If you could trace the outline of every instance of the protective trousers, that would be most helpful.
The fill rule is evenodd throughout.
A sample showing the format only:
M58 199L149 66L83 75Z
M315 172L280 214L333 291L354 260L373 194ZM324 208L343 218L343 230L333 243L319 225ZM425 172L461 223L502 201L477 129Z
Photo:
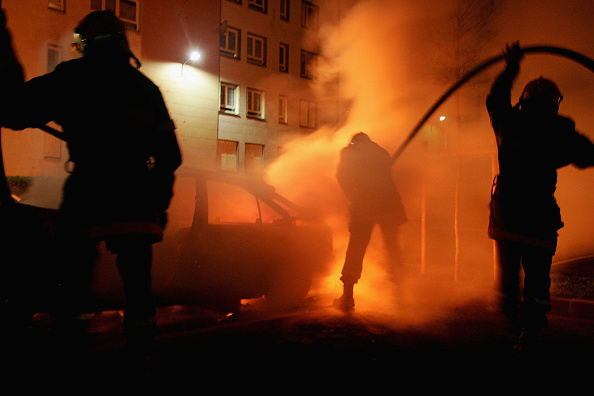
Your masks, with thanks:
M157 331L156 324L156 307L152 290L151 280L152 248L151 243L144 240L133 240L124 246L121 246L117 254L116 264L123 281L126 298L126 308L124 320L124 334L130 342L136 339L140 342L146 342L152 340Z
M539 329L547 326L546 312L551 309L550 294L550 270L552 262L553 252L549 250L511 241L498 240L496 246L498 255L499 289L502 294L501 306L504 314L519 324L522 328ZM523 287L521 291L522 298L520 302L520 271L523 267L524 274Z
M157 332L156 319L156 306L151 283L152 245L147 238L136 238L132 237L119 240L113 253L117 254L116 264L123 282L126 301L124 320L124 334L128 341L143 343L150 342ZM90 287L94 265L97 257L97 242L88 240L69 244L69 249L64 252L64 265L62 269L62 291L61 295L62 305L61 310L67 314L74 314L86 312L93 308L93 298Z
M345 261L343 266L341 279L344 284L356 284L361 276L364 256L372 234L373 228L376 223L369 221L350 221L349 228L350 235L346 253ZM398 243L398 226L390 222L382 222L377 224L379 225L388 257L388 266L386 269L390 277L394 278L398 277L396 273L399 269L400 263L400 253Z

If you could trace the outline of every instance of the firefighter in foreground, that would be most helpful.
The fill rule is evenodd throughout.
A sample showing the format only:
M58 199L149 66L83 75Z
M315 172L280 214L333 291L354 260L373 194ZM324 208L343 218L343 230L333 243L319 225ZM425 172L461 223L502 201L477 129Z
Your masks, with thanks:
M157 330L155 313L156 309L151 283L152 244L161 240L168 206L171 198L175 171L181 163L181 156L173 124L159 89L137 69L140 64L129 49L123 23L110 11L96 11L86 16L75 30L79 50L84 56L62 63L52 72L23 83L9 95L5 93L1 108L0 121L3 126L18 130L39 126L54 121L62 126L68 146L71 172L65 184L57 221L57 242L65 266L61 274L63 296L61 310L68 313L84 312L90 297L88 288L99 241L105 241L107 249L117 256L117 266L123 280L127 302L124 320L124 334L132 347L149 345Z
M500 274L499 285L502 296L501 309L521 330L515 350L525 350L531 347L539 331L548 325L546 314L551 309L550 294L550 270L557 243L558 231L563 225L554 194L557 180L557 169L572 164L580 168L585 168L594 165L594 145L585 137L577 132L571 119L557 115L562 96L554 82L541 77L529 82L525 87L517 105L512 108L510 91L518 72L523 53L520 46L516 43L505 48L506 68L495 81L486 102L498 148L499 173L494 183L490 207L489 236L496 241ZM520 280L519 275L521 266L524 272L524 280L520 298Z
M376 143L371 140L367 134L360 132L354 135L349 145L342 149L336 175L337 180L349 203L349 229L350 235L345 260L340 279L343 283L343 295L334 301L335 307L347 312L354 310L353 288L361 276L364 256L375 224L380 226L388 258L388 264L387 271L392 281L397 282L400 270L401 261L398 237L398 229L400 225L406 222L406 217L400 196L392 178L392 162L389 153Z

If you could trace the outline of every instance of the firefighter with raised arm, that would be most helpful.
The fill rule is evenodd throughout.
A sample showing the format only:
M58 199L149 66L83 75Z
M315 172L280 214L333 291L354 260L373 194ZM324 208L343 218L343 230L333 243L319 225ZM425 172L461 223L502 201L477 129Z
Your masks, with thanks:
M10 94L10 100L4 100L0 109L0 122L2 126L18 130L39 126L54 121L62 126L70 157L70 174L64 186L62 202L58 212L57 237L64 264L62 279L64 295L62 309L66 312L76 312L85 308L89 295L88 288L99 241L104 241L108 250L117 255L116 263L123 281L127 303L124 319L124 333L131 346L147 346L156 333L156 308L151 283L152 244L161 240L166 221L166 212L171 198L175 171L182 162L174 126L158 87L138 70L139 63L130 50L123 23L111 11L96 11L86 16L75 29L77 42L83 57L60 63L54 71L23 83Z
M546 313L551 309L550 292L550 270L557 243L558 231L563 225L554 194L556 189L557 169L572 164L580 168L585 168L594 165L594 146L589 139L577 132L573 121L558 114L559 106L563 97L555 83L542 77L529 82L525 87L517 105L511 105L511 88L518 73L523 53L518 43L505 48L506 67L493 84L486 103L497 142L499 171L493 186L490 209L489 236L496 241L499 272L499 287L502 295L501 310L522 329L515 349L522 350L529 348L540 330L548 324ZM524 283L520 294L520 268L524 270Z

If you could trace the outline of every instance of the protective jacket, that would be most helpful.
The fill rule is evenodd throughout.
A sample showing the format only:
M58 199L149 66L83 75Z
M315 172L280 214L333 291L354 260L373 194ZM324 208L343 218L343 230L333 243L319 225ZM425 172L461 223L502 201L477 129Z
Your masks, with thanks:
M392 178L392 162L389 153L375 142L367 139L348 146L342 149L336 175L337 180L345 195L350 202L349 206L351 221L379 223L386 221L398 224L406 223L406 215L401 201L401 197L397 190Z
M577 132L573 121L554 112L540 112L517 106L512 107L510 93L513 81L517 73L517 69L508 67L495 81L486 102L498 146L499 173L493 187L490 208L489 236L496 240L510 240L524 243L554 251L556 250L557 232L563 226L558 205L554 196L557 179L557 169L572 164L582 168L594 165L594 146L589 139Z
M155 241L161 240L164 214L172 197L173 173L182 161L175 133L175 128L158 87L129 63L128 57L113 47L114 43L105 42L105 48L99 47L84 57L62 63L52 72L24 83L0 109L0 121L3 126L18 130L43 125L53 120L62 126L73 166L73 170L65 184L62 204L60 208L60 218L79 236L101 239L133 233L148 235Z

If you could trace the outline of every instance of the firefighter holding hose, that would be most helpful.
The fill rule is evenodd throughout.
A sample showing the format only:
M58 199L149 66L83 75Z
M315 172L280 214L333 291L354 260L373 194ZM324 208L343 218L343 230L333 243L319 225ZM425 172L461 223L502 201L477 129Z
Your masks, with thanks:
M521 329L518 341L514 348L519 351L531 348L540 330L548 325L546 314L551 309L550 292L550 270L557 243L558 231L563 225L554 193L556 189L557 169L572 164L580 168L594 166L594 146L589 139L577 132L573 121L558 114L559 106L563 97L555 83L541 77L526 84L517 106L511 106L511 88L519 72L521 60L524 54L517 42L504 49L506 67L494 82L486 102L498 149L499 173L494 182L490 206L489 236L495 240L498 255L499 287L502 296L501 309ZM524 272L524 283L520 294L520 267Z
M166 220L166 213L172 194L174 172L182 160L173 124L159 89L137 69L139 63L129 48L123 23L110 11L96 11L86 16L75 30L78 48L84 57L60 63L53 72L32 79L18 87L12 87L10 95L5 92L0 110L0 122L3 126L18 130L30 127L40 127L53 120L62 126L70 157L70 175L64 186L63 198L57 217L57 239L63 264L62 285L64 292L62 310L75 313L84 308L93 265L97 254L97 242L105 241L107 249L117 255L116 264L123 280L127 303L124 319L124 334L133 347L146 348L156 333L155 304L151 284L152 244L161 240ZM2 78L6 79L10 69L3 67Z

